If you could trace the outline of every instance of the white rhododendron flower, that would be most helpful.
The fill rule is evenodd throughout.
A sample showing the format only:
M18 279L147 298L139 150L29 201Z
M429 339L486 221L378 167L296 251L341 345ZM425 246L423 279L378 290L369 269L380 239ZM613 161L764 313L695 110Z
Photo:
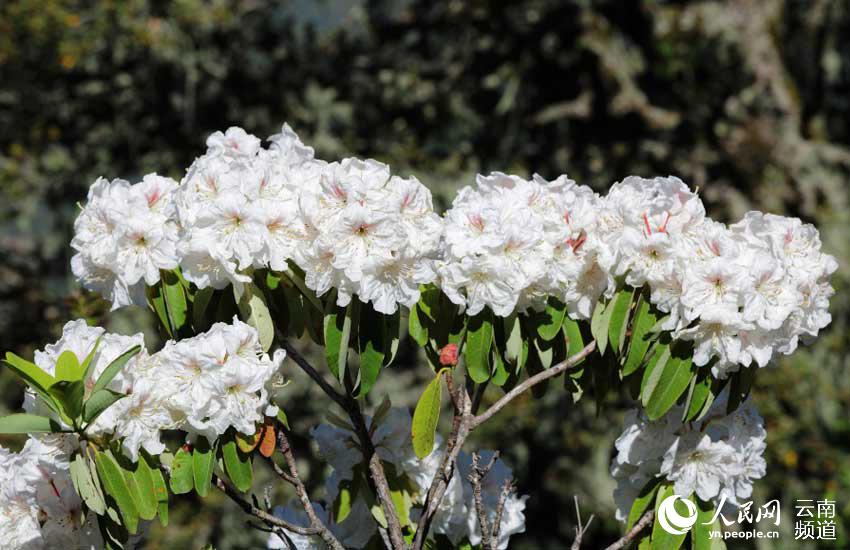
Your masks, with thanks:
M753 480L764 477L766 464L763 457L766 433L761 417L749 399L730 414L726 414L727 401L725 392L713 404L705 418L697 422L681 423L682 406L675 407L657 421L649 421L642 411L632 410L626 416L624 430L615 443L617 453L611 464L611 473L617 482L614 495L617 508L617 518L623 522L627 518L633 502L645 485L658 478L673 483L675 493L685 497L695 494L704 501L718 504L724 495L729 502L736 504L751 497Z
M247 435L253 434L257 423L262 422L266 415L277 415L277 408L269 402L269 390L285 356L285 350L277 350L272 358L262 350L256 329L234 318L232 324L216 323L204 334L178 342L168 341L162 351L149 355L145 349L142 335L128 336L107 333L101 328L87 326L83 319L66 323L60 340L35 353L35 364L49 374L54 375L57 359L65 351L73 352L80 364L94 350L90 377L84 381L87 388L91 388L110 363L135 346L141 346L142 350L130 359L106 388L128 395L106 409L86 430L88 434L120 440L125 454L135 462L142 448L152 455L158 455L166 449L161 439L161 430L176 429L204 436L211 442L231 427ZM62 419L29 389L24 404L25 411L52 417L60 424Z
M0 446L0 539L3 547L12 550L66 548L98 549L103 547L103 542L92 513L82 519L82 501L74 489L69 473L69 459L72 448L68 446L67 436L48 435L29 438L20 453L13 453Z
M565 301L570 313L577 318L589 318L598 298L613 293L614 281L610 271L612 258L599 239L600 198L588 188L577 185L563 175L551 183L536 175L531 181L497 172L487 176L478 175L477 186L461 189L446 216L443 258L438 264L439 285L453 302L464 307L468 315L475 315L488 306L498 316L507 316L516 311L544 307L548 295Z
M150 173L134 186L120 178L110 182L100 177L89 190L87 202L74 224L75 233L71 243L76 252L72 260L72 271L84 287L98 292L113 303L113 309L132 304L144 305L144 286L157 284L160 270L171 270L178 266L177 246L178 230L174 214L173 195L178 183L170 179Z

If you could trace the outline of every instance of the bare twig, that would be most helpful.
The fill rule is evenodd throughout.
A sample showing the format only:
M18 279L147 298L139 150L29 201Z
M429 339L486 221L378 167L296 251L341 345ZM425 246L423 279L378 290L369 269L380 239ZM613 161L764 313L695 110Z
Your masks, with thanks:
M560 374L571 368L587 357L591 353L596 349L596 342L592 341L580 351L562 362L527 379L513 388L484 412L474 418L471 427L473 429L485 422L497 413L511 401L535 385Z
M241 496L238 491L233 488L222 479L214 475L213 484L234 502L242 508L244 512L260 520L271 528L281 528L294 533L306 536L310 536L319 534L319 530L314 527L305 527L293 524L275 516L255 506L250 502Z
M585 533L594 519L593 515L590 516L586 524L583 524L582 521L578 498L577 496L574 496L574 500L576 511L577 524L575 528L576 535L570 550L578 550L581 545L582 539Z
M320 519L315 512L306 489L298 474L297 465L290 444L282 427L278 426L277 434L278 438L278 448L280 452L284 457L289 471L289 477L283 477L293 485L293 486L312 527L327 545L335 550L342 550L344 548L340 542Z
M607 547L605 550L620 550L630 543L641 531L651 524L654 518L654 510L650 510L646 512L627 534Z
M332 387L317 370L313 368L310 364L295 348L291 343L284 339L282 334L278 331L277 335L282 347L286 350L287 354L306 374L312 378L329 397L345 410L348 410L349 405L346 401L345 397Z
M481 531L482 543L484 550L491 550L490 526L486 516L486 512L483 501L481 482L486 475L479 466L479 453L473 452L471 456L471 469L468 478L473 488L473 499L479 525Z
M496 510L495 519L491 532L492 547L495 549L499 547L499 541L501 533L501 526L505 504L508 498L513 491L514 487L511 479L506 479L502 486Z

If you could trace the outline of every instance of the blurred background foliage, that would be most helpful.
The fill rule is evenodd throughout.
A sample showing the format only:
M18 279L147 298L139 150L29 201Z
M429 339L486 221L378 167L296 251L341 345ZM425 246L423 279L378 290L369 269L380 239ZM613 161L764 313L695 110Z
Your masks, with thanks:
M472 183L475 172L497 170L552 178L563 173L600 191L627 175L678 175L700 190L712 216L733 222L751 207L800 217L818 225L827 250L838 257L832 325L815 344L759 373L755 397L768 426L768 477L757 484L756 503L779 497L783 507L782 548L799 547L793 539L794 499L836 499L839 539L833 547L847 547L850 522L850 388L848 349L850 228L850 4L842 0L636 1L555 1L330 0L268 3L257 0L99 1L5 0L0 8L0 348L27 356L57 337L65 320L81 316L122 332L146 330L151 349L158 341L148 313L136 307L110 315L99 298L81 292L70 277L68 245L78 203L97 175L135 180L153 170L179 179L212 131L237 124L260 136L271 135L287 120L321 157L368 156L390 163L398 173L414 173L433 190L440 209L445 208L458 187ZM555 384L541 400L522 399L475 437L474 446L501 448L517 474L521 493L529 494L526 534L511 539L514 548L564 548L575 527L572 498L578 495L585 515L596 514L586 546L599 547L618 536L607 466L628 400L615 396L600 415L591 402L574 404ZM262 545L263 537L244 528L245 518L233 507L212 495L206 502L182 498L170 529L151 528L147 548L247 548ZM292 371L292 383L279 393L297 432L300 457L316 495L321 495L321 467L309 445L309 429L322 419L323 399ZM430 372L410 344L372 396L388 393L397 405L412 405ZM21 387L0 373L0 410L20 406Z

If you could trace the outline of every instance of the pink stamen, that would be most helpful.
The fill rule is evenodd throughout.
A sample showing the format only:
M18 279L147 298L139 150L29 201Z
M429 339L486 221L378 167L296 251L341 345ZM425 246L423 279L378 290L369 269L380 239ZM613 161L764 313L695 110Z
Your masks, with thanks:
M663 224L659 227L658 231L662 233L666 233L666 230L668 222L670 221L671 215L668 211L666 217L666 218Z
M648 218L646 212L643 216L643 218L647 235L648 236L652 234L652 232Z

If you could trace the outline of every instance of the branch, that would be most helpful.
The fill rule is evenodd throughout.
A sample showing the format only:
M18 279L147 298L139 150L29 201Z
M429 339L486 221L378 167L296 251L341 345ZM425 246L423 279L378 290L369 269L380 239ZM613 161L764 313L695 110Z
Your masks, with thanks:
M585 533L594 519L593 515L590 516L586 524L582 524L579 502L577 496L574 496L575 508L576 508L577 526L575 527L576 535L570 550L579 550L583 537Z
M627 534L617 541L607 547L605 550L618 550L623 548L627 545L645 528L652 523L654 516L654 510L648 510Z
M492 542L492 548L497 549L499 546L499 541L501 533L501 526L505 504L507 499L514 490L512 479L506 479L502 487L496 510L495 522L492 528L491 538Z
M292 484L308 518L312 527L315 531L329 547L335 550L344 550L343 546L316 514L306 489L298 474L296 461L289 442L281 426L278 426L277 434L278 436L278 448L285 459L289 470L289 475L280 475L287 473L275 467L275 472L288 482Z
M485 411L473 419L471 429L474 429L489 419L497 413L511 401L535 385L560 374L573 367L584 359L596 349L596 342L592 341L580 351L562 362L527 379L513 388Z
M282 347L286 350L287 354L307 375L311 377L330 398L345 410L348 410L348 404L344 396L332 387L323 377L320 373L313 368L310 364L288 341L283 338L283 334L277 330L277 337L280 342Z
M486 475L479 466L479 453L473 452L471 458L471 468L468 478L473 488L474 503L481 534L482 545L485 550L491 550L490 530L490 526L487 520L485 508L483 502L481 482Z
M304 536L312 536L320 533L315 527L305 527L293 524L275 516L270 513L255 506L241 496L238 491L233 488L222 479L214 475L213 484L233 501L242 508L244 512L262 521L273 530L279 528Z

